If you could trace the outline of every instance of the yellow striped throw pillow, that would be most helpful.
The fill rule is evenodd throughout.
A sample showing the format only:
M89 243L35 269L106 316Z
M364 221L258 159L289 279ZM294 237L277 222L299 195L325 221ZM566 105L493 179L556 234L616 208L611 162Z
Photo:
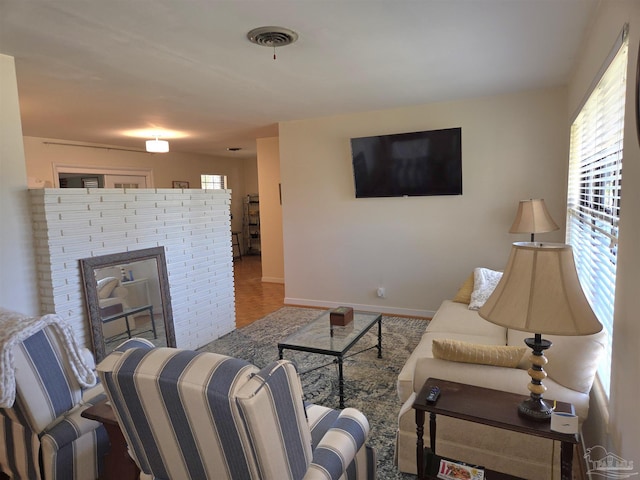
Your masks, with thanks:
M527 351L527 347L476 344L467 342L447 339L432 339L432 351L435 358L451 361L469 363L516 368Z

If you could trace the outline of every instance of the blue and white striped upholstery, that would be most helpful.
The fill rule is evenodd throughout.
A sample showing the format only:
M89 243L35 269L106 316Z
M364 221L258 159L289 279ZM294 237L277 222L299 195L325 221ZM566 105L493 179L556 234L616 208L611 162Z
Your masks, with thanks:
M100 423L80 417L80 413L89 406L105 397L100 386L83 390L73 373L55 329L48 326L24 340L13 351L16 374L16 398L13 407L0 410L0 469L12 478L21 479L94 480L100 474L102 459L110 446L104 427ZM90 398L85 394L89 389L92 394Z
M367 447L363 448L369 432L369 425L365 416L356 409L348 408L340 412L324 407L308 404L305 408L301 383L295 366L291 362L280 360L268 366L253 376L238 393L236 400L240 407L261 478L296 479L300 478L329 480L348 479L367 479L370 472L375 472L375 457L373 449L368 452L373 463L358 465L354 459L359 450L363 450L363 461L367 459ZM315 432L310 428L310 420L314 420ZM312 418L308 419L308 411Z
M313 478L330 478L323 470L329 471L325 465L331 461L331 455L340 455L344 457L344 453L351 448L349 444L359 444L362 437L365 441L369 430L368 422L361 412L353 408L349 408L339 411L315 404L306 404L306 412L312 437L312 447L314 451L314 456L309 471L315 471ZM346 467L346 474L342 477L351 480L375 480L376 468L376 456L373 448L365 444L357 450L355 457ZM345 464L345 460L340 461Z
M24 427L21 423L14 421L15 416L15 412L5 409L1 409L0 412L0 445L0 470L13 478L36 479L43 478L40 474L39 461L39 448L40 442L38 436L29 429Z
M368 422L358 410L347 409L340 413L323 407L304 406L298 375L290 361L279 361L262 370L242 360L216 354L168 348L134 349L112 353L97 368L129 446L130 453L143 473L159 480L184 479L284 480L289 479L375 479L375 453L364 445L368 432ZM306 411L311 411L314 416L313 426L306 418Z
M152 350L132 349L111 354L98 366L98 370L134 459L143 472L159 479L190 479L225 478L248 479L255 473L248 470L251 464L244 457L246 440L240 438L242 431L236 429L237 409L229 397L258 369L243 361L216 354L199 354L192 351L162 348Z
M141 348L147 350L155 347L155 345L150 341L146 339L137 337L133 337L126 340L120 344L114 350L118 352L123 352L131 348Z
M256 373L239 391L236 400L239 406L247 433L250 446L254 453L260 478L298 479L303 477L312 458L311 433L307 423L302 390L296 369L290 362L280 361Z

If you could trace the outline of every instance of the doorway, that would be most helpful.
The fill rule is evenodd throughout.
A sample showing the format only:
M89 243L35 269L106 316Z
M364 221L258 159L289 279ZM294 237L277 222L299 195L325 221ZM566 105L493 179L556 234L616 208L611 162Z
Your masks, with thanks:
M137 188L147 188L146 181L146 177L138 175L104 175L104 182L105 188L126 188L130 189Z
M53 164L55 188L154 188L153 175L151 168L142 170L137 169L92 167L69 165L59 165Z
M104 175L91 174L87 173L60 173L58 176L58 180L60 188L104 188Z

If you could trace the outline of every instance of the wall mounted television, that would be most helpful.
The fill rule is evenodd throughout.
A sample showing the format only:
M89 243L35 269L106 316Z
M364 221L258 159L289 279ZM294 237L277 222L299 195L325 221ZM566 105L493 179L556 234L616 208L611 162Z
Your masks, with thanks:
M461 127L418 132L351 138L351 146L356 198L450 195L462 195L462 186Z

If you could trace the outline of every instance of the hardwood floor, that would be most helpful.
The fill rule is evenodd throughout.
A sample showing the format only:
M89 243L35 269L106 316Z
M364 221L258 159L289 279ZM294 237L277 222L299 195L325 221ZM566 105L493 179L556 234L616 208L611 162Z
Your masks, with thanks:
M241 328L284 306L284 284L270 283L265 283L261 281L262 276L261 257L257 255L246 255L241 258L234 259L234 270L236 310L236 328Z

